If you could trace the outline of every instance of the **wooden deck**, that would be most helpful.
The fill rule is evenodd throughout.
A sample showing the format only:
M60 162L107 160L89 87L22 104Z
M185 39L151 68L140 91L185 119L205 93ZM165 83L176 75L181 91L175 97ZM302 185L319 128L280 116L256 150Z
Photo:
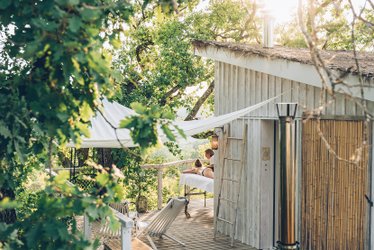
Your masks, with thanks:
M176 238L186 244L186 248L173 241L165 237L161 239L157 238L153 238L154 241L158 249L163 250L175 250L202 249L206 250L221 249L249 249L253 250L256 249L247 245L237 242L233 248L230 247L230 238L226 236L221 235L215 240L213 240L213 199L207 199L207 207L204 207L203 200L191 200L189 207L189 211L192 217L188 220L182 211L168 231L168 234ZM112 238L106 245L110 245L112 249L120 249L120 238ZM156 215L158 211L154 211L141 216L141 221L150 221ZM149 243L146 237L141 237L140 240L149 245Z
M207 250L224 249L254 250L256 249L236 241L234 248L230 248L230 238L222 235L218 235L217 239L213 241L213 199L207 199L207 207L204 207L203 200L191 200L188 211L191 213L191 218L187 219L183 210L181 213L173 223L168 231L168 234L176 238L187 245L184 247L173 241L165 237L161 239L157 238L153 238L156 245L159 250L189 250L202 249ZM106 242L106 245L110 245L110 249L120 249L120 237L117 236L108 238L100 233L100 222L95 222L92 226L92 233L94 238L99 238L102 243ZM141 216L140 221L150 221L157 215L158 211L152 211ZM141 237L140 240L149 245L150 245L146 237ZM133 250L137 250L135 246ZM103 245L102 247L99 249L103 249Z
M157 247L161 250L172 250L202 249L206 250L221 249L249 249L254 250L256 249L236 241L234 248L230 248L230 237L219 235L216 240L213 240L213 199L207 199L207 207L204 207L203 200L191 200L189 207L189 211L191 215L191 219L187 219L183 212L176 219L168 231L168 233L184 243L187 247L184 247L173 241L164 237L163 239L154 238L154 241ZM146 221L150 219L154 216L155 212L153 212L142 219ZM145 237L140 239L149 245L149 243Z

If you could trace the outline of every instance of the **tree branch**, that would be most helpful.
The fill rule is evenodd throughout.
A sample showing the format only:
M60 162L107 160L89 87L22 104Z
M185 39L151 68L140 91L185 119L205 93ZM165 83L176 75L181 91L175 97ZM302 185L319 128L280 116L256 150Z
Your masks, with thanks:
M198 100L195 104L191 111L190 112L185 119L185 121L191 120L195 117L203 103L205 102L213 91L214 89L214 79L210 84L207 89L203 94Z
M365 8L365 6L362 8L359 14L357 13L356 12L353 5L351 0L348 0L351 10L352 13L354 17L360 20L368 26L366 27L372 28L370 29L374 29L374 23L373 23L362 17L362 14Z
M149 45L154 45L153 41L148 40L148 41L143 42L145 43L139 44L136 48L136 58L140 66L143 68L144 64L143 66L142 61L140 54L147 49Z
M178 85L177 85L175 86L163 95L163 96L160 101L161 106L164 106L167 102L168 98L176 92L182 87Z

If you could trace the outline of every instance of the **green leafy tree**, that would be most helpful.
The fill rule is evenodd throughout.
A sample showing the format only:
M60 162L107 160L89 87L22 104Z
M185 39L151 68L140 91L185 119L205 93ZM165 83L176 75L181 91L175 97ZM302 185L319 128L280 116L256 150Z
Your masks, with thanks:
M119 45L119 31L132 13L132 5L123 1L99 0L10 1L0 0L1 57L0 73L0 248L39 249L81 249L95 245L83 239L83 235L77 231L74 216L88 214L91 220L114 217L107 204L123 199L122 187L118 185L118 172L116 168L104 169L97 165L97 174L92 178L95 184L88 194L78 188L67 185L67 175L61 175L48 181L46 188L37 192L29 213L24 212L18 220L14 209L18 205L26 205L29 199L25 199L25 204L16 197L16 189L22 185L29 173L36 169L42 169L51 167L57 144L62 145L70 138L79 144L81 135L88 136L89 117L99 108L98 98L104 95L111 97L115 86L114 82L118 75L112 68L112 55L105 45L114 48ZM149 130L153 130L153 124L149 124ZM164 6L171 6L168 2L164 2Z
M192 31L191 35L194 39L205 40L213 40L227 42L239 42L261 44L261 21L259 18L259 11L260 7L253 1L219 0L211 1L211 2L206 11L195 11L188 15L187 14L186 23L190 26Z
M125 177L123 181L126 188L126 198L131 200L136 203L141 196L145 196L148 198L152 198L152 192L155 196L156 192L156 183L157 171L153 169L145 169L141 168L142 161L144 160L140 157L141 151L137 148L124 151L125 150L118 150L114 149L112 152L114 161L115 161L117 166L121 169ZM149 202L151 199L148 199Z
M352 8L348 0L340 1L322 1L316 0L310 1L308 7L306 5L303 7L306 21L306 26L313 38L316 48L324 50L353 50L354 43L355 45L357 50L370 50L373 45L373 34L372 23L374 23L374 16L370 8L363 8L357 15L361 12L362 20L357 18L353 25ZM277 41L279 45L290 47L304 48L308 47L303 34L301 31L296 14L292 20L284 24L279 24L276 28ZM352 30L354 35L354 42L352 40Z
M282 24L278 24L275 28L274 32L276 36L276 41L279 45L292 48L306 48L307 46L305 39L301 31L300 30L299 25L297 21L297 17L295 15L292 20L286 23Z
M134 14L130 19L129 26L124 30L125 45L113 53L118 55L114 61L115 68L121 72L122 80L116 87L121 90L113 97L124 105L130 106L140 114L122 122L121 127L131 128L133 136L139 139L142 145L151 145L149 138L157 138L157 134L147 129L147 123L155 125L154 121L166 118L172 118L171 113L181 108L186 108L188 112L186 120L194 119L202 106L210 110L214 107L212 95L214 87L213 74L213 63L195 56L192 43L194 39L214 40L218 39L224 41L237 42L241 41L258 42L260 36L256 11L256 6L249 4L244 9L240 1L224 0L226 1L213 1L207 10L196 11L197 1L180 4L175 12L166 14L161 8L151 4L144 8L139 4L134 5ZM126 187L130 191L129 198L140 197L145 190L152 190L151 186L156 184L148 171L141 169L142 159L132 154L128 154L125 158L131 163L121 164L124 169ZM174 139L175 132L178 128L169 129L168 123L162 125L163 133L170 139ZM113 158L119 160L124 158L123 153L113 150ZM167 144L170 151L177 154L179 149L172 144ZM195 95L187 91L191 87L203 94ZM165 172L165 176L173 172L172 170ZM167 190L163 190L164 194L172 194ZM152 107L149 110L144 106ZM126 164L130 166L126 168Z
M115 60L114 66L122 73L123 79L120 85L122 95L117 95L116 99L129 106L132 102L136 101L148 106L159 105L161 110L166 106L173 111L183 107L190 111L185 120L194 119L200 108L207 103L205 107L212 108L212 93L214 88L213 75L213 65L211 61L207 61L195 56L191 41L195 39L214 40L219 40L231 42L259 42L260 35L259 30L256 5L250 4L243 7L241 2L233 0L225 0L223 1L213 1L207 10L196 11L196 2L188 3L179 5L177 11L171 15L165 15L160 8L153 6L143 9L135 5L134 10L140 12L131 17L130 24L124 33L126 38L126 45L119 50L119 56ZM200 89L203 94L197 95L191 95L186 89L191 88Z
M168 105L173 112L180 107L186 107L191 111L187 119L194 118L200 107L208 100L212 101L211 94L214 87L212 62L202 60L194 56L191 39L216 39L224 41L250 41L258 42L259 32L256 15L257 8L255 4L241 5L237 0L213 1L209 10L200 12L194 11L197 1L186 3L171 1L132 3L110 0L83 0L17 1L0 0L0 27L2 43L0 70L0 221L8 224L0 224L0 247L28 249L53 249L57 247L81 249L92 246L77 230L73 216L87 213L91 219L113 217L107 204L112 201L118 201L124 196L118 183L118 173L116 168L104 169L96 165L97 174L91 178L95 184L88 195L78 188L66 185L66 175L50 178L45 189L39 190L33 200L33 211L23 213L22 218L17 219L14 209L17 205L16 188L21 186L30 172L36 169L50 168L53 162L53 155L57 150L56 144L62 145L70 138L79 144L81 135L88 136L89 119L99 107L98 98L102 96L114 97L127 105L135 101L151 107L147 109L140 105L132 105L141 115L123 121L122 126L130 129L135 142L144 147L154 145L157 139L155 124L160 123L165 134L170 140L175 138L167 118L171 118ZM209 86L201 97L189 97L186 91L191 86ZM120 32L124 26L125 45L121 47Z

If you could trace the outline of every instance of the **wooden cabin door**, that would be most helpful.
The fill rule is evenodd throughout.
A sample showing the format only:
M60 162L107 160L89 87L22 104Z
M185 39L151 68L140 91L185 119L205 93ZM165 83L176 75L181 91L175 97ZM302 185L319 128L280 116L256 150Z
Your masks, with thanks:
M364 195L369 196L370 176L368 165L368 148L364 149L360 155L357 150L362 146L364 135L364 121L320 120L320 129L331 148L338 155L335 156L322 139L317 129L318 124L317 120L312 119L303 124L302 133L302 169L301 192L301 249L309 249L313 250L324 249L369 249L369 204ZM361 161L356 165L346 161L337 159L337 156L352 161L359 157Z

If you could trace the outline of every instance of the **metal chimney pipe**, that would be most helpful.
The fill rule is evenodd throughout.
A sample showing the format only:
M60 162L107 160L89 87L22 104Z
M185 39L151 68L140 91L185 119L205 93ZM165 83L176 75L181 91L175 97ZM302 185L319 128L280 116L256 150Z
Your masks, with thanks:
M273 48L274 44L273 43L273 32L274 20L272 16L270 15L268 11L264 11L263 14L263 47L268 48Z
M296 196L296 168L295 159L296 155L294 151L294 121L297 105L291 104L282 104L281 113L283 109L283 114L280 114L279 103L277 109L280 121L280 213L279 217L280 227L280 241L278 241L278 249L299 249L299 244L296 240L295 220ZM291 111L292 108L296 109Z

